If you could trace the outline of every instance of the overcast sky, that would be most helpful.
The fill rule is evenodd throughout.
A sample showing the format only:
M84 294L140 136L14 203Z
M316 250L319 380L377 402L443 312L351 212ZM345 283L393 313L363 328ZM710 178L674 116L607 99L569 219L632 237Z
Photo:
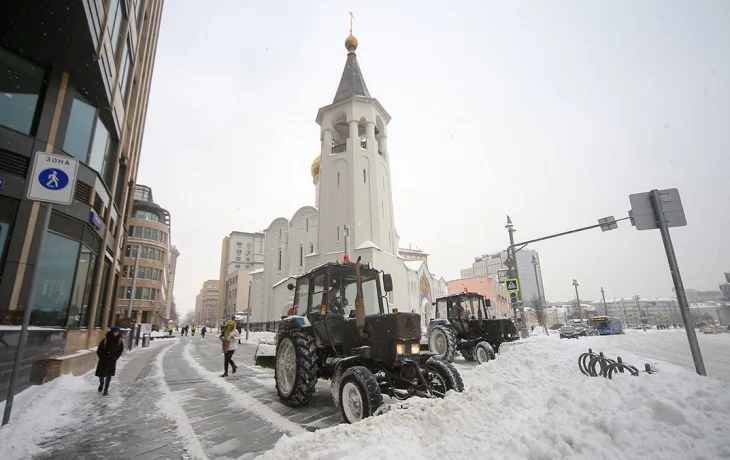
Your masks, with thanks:
M314 204L314 188L308 168L320 149L317 109L332 102L345 62L349 9L355 13L354 35L359 39L358 59L369 89L391 115L389 138L395 220L402 246L414 245L429 253L430 270L450 281L478 255L507 247L506 214L511 215L520 241L593 224L604 216L626 217L631 193L678 187L689 225L671 230L686 288L717 290L730 266L730 27L730 1L506 2L420 1L298 2L284 8L283 2L212 1L165 1L138 182L152 187L156 202L171 212L172 241L181 250L174 293L180 313L191 309L204 280L218 278L222 237L233 231L262 231L277 217L290 218L299 207ZM659 231L638 231L625 221L615 231L593 230L532 245L540 253L547 300L556 301L574 298L572 279L578 278L582 300L599 299L601 285L609 296L670 296L672 284Z

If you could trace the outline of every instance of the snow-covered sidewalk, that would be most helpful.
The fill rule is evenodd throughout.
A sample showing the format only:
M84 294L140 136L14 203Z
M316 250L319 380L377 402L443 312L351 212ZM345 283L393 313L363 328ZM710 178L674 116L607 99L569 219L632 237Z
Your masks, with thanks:
M500 459L507 458L557 459L568 458L603 459L709 459L730 457L730 438L726 435L730 422L730 385L718 380L701 377L676 365L645 359L618 349L602 350L614 359L618 352L628 362L642 369L644 362L652 362L660 373L635 377L620 375L612 380L586 377L578 369L577 361L579 354L587 350L592 340L565 341L539 335L517 345L487 364L468 370L467 365L459 365L467 387L463 394L450 394L443 400L409 400L409 408L395 410L353 425L342 425L293 437L284 437L261 459L333 459L342 458L365 459L416 458L435 459L458 458Z

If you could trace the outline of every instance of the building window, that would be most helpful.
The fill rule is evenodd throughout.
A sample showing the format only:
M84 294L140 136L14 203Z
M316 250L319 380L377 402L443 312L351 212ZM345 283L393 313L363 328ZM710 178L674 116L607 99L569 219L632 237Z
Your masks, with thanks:
M282 230L280 227L279 232L279 241L283 240L282 239Z
M34 65L0 47L0 124L24 134L32 134L39 104L39 96L44 85L44 72L42 68Z
M308 217L305 221L305 233L307 233L308 235L309 229L309 220Z
M240 261L239 262L241 261L241 257L236 257L236 261Z
M337 230L337 237L336 241L339 242L340 240L340 228L338 225Z
M70 299L73 291L74 280L80 247L80 243L71 239L49 232L46 237L46 243L40 261L38 276L36 283L35 302L33 309L37 314L37 321L36 326L54 326L65 327Z
M282 267L282 251L283 250L279 249L278 254L278 271L281 271Z
M96 114L96 108L89 103L81 94L76 93L73 100L67 128L63 146L63 150L81 161L86 163Z
M142 237L143 227L141 227L137 226L136 228L135 226L135 232L134 237L139 238L141 238Z
M241 267L238 263L237 265L236 263L235 268L239 269Z
M338 171L337 176L337 186L339 189L340 183L340 174Z
M151 239L155 241L157 241L158 237L158 230L155 229L151 229Z
M366 169L363 169L363 182L366 183Z
M109 18L107 26L114 55L116 56L119 43L121 39L122 29L122 23L124 19L124 13L120 0L110 0L109 11Z
M314 253L314 247L312 243L310 243L310 254Z
M143 238L146 240L149 240L150 238L151 229L145 227L144 230L143 234Z
M242 246L242 242L237 242L237 246L240 247Z
M299 262L300 262L299 266L302 267L303 267L303 249L303 245L300 245L299 248L299 252L300 258Z
M118 79L118 84L121 90L122 100L126 103L128 96L128 92L131 86L130 84L132 80L133 76L132 68L134 64L132 56L130 43L128 41L127 46L122 58L122 61L119 68L121 73Z
M156 222L160 222L160 219L158 215L154 213L146 211L140 210L135 210L134 212L134 216L132 216L136 219L141 219L148 220Z

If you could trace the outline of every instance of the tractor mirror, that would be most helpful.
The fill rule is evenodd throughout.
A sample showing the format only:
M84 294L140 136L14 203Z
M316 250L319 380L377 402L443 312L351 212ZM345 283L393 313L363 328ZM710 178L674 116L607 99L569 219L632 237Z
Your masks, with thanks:
M288 290L294 290L295 286L293 283L289 283L287 286Z
M393 291L393 287L392 276L389 274L384 274L383 277L383 285L385 292L391 292Z

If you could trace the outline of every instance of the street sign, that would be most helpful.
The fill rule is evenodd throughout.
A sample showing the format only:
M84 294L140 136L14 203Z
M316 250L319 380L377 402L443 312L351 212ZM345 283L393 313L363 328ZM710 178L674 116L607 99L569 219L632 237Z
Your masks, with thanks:
M140 324L140 333L143 334L151 334L152 332L152 324L150 323L142 323L144 324Z
M27 196L29 200L68 205L73 202L79 160L71 157L41 152L37 152L33 164L30 183L28 189Z
M518 279L514 278L512 279L507 279L506 282L506 291L509 292L516 292L520 291Z
M600 227L603 232L611 230L616 229L618 228L618 224L615 221L615 220L614 216L607 216L609 217L599 219L598 222L600 225Z
M498 282L501 283L505 283L508 278L509 274L509 270L498 270Z
M633 194L629 196L632 209L629 212L632 224L639 230L658 229L659 227L650 196L651 192L645 192L643 193ZM678 189L673 189L659 190L660 201L668 227L686 226L687 222L679 194Z

